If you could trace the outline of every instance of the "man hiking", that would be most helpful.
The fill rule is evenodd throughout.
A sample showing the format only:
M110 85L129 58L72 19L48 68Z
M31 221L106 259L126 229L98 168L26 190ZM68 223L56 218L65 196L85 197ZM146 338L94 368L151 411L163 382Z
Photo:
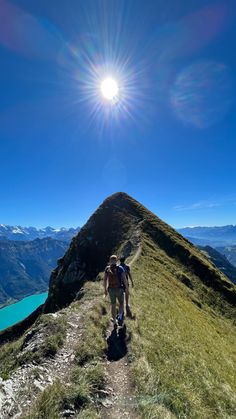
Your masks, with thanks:
M129 317L133 316L132 315L129 304L129 278L130 280L133 288L134 285L133 280L131 273L130 266L125 263L125 258L126 257L122 256L120 258L120 265L124 270L126 275L127 283L127 287L125 287L125 292L126 310L126 315Z
M120 266L117 265L117 256L113 254L110 258L109 264L106 268L104 274L104 287L105 297L109 293L110 298L111 302L111 308L112 320L115 328L117 326L116 315L116 300L118 300L119 304L118 321L118 325L122 325L124 317L124 287L128 289L127 278L124 269Z

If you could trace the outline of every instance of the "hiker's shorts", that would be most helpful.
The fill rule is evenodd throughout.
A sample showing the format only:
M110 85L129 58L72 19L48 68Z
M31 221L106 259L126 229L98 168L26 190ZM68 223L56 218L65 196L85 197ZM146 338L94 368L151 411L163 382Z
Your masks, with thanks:
M108 292L110 297L111 303L112 304L116 304L116 299L118 299L119 304L123 304L124 302L124 292L123 288L108 288Z

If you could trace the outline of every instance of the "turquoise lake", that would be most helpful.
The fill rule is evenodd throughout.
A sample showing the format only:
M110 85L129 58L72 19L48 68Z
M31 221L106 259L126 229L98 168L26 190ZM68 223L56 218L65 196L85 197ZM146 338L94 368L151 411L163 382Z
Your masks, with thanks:
M1 309L0 310L0 331L10 326L11 326L27 317L30 314L40 305L44 303L47 297L48 293L43 293L29 296L16 303L10 305Z

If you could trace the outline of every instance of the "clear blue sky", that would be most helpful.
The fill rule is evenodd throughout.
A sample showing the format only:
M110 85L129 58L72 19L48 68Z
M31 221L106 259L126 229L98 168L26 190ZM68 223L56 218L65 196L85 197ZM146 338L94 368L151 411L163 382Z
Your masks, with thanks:
M220 225L236 223L236 120L235 116L236 64L235 44L236 40L236 1L146 0L80 0L0 0L0 140L1 144L0 163L0 198L0 223L27 226L81 226L107 195L124 190L174 227L193 225ZM101 96L100 84L108 74L117 79L119 90L118 101L112 105Z

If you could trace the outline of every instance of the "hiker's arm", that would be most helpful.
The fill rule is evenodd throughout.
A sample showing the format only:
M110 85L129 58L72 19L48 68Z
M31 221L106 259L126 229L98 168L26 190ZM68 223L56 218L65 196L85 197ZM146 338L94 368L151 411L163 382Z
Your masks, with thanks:
M104 274L104 281L103 279L104 287L104 294L107 295L108 294L107 287L107 276L108 278L106 271Z
M130 270L129 269L128 275L131 281L132 287L134 287L134 284L132 275Z
M129 290L127 278L125 273L122 274L122 279L125 287L125 291L126 295L129 295Z

